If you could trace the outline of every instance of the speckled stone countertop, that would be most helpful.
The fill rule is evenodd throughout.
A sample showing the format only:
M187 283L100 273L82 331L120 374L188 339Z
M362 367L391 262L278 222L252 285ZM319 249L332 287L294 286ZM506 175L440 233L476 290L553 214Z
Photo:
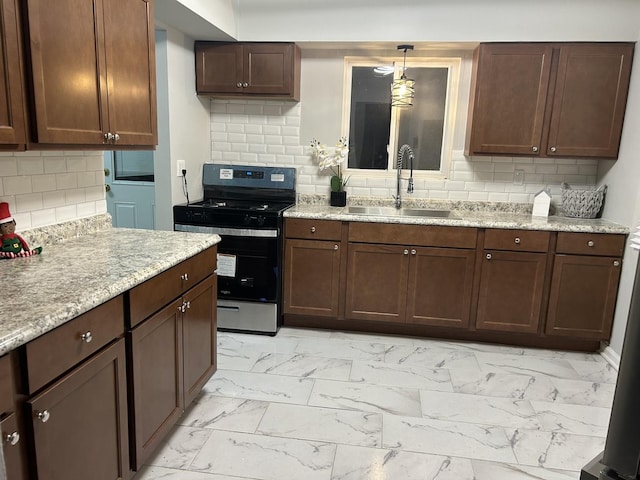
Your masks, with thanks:
M0 261L0 281L4 285L0 305L3 313L0 322L0 356L120 294L169 268L219 242L221 238L217 235L160 231L107 228L91 232L44 247L41 255ZM39 244L31 243L32 248Z
M354 202L346 207L330 207L325 200L324 204L299 203L284 212L285 218L300 218L348 221L427 225L440 225L485 228L492 228L597 233L629 234L630 229L622 225L602 219L587 219L566 217L559 215L552 215L548 217L533 217L530 212L530 205L506 204L492 204L477 202L422 202L404 203L403 207L412 208L445 209L451 211L453 216L448 218L393 215L366 215L349 213L349 206L353 206L367 204L362 202ZM393 204L377 202L370 204L376 206L393 206Z

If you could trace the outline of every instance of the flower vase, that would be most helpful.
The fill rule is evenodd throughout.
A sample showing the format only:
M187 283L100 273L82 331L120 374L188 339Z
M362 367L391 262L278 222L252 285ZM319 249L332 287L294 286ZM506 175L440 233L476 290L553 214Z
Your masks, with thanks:
M346 194L347 192L343 190L344 191L331 191L330 194L330 204L331 206L342 207L346 206L346 199L347 195Z

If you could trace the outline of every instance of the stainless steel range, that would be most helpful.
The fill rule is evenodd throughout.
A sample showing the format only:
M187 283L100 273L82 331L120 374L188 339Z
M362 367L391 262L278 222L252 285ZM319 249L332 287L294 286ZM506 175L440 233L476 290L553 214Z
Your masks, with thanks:
M290 168L205 164L203 170L204 199L199 202L173 206L174 229L179 231L213 233L219 234L223 240L218 244L218 329L269 334L274 335L280 326L282 253L282 212L295 203L295 168Z

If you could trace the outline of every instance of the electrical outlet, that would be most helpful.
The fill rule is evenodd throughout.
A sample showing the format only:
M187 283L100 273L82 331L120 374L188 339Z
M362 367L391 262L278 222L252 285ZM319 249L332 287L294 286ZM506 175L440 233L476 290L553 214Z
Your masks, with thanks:
M182 177L182 170L185 170L186 168L186 164L185 160L177 160L177 175L178 177Z
M520 169L515 169L514 174L513 183L516 185L523 185L524 183L524 170Z

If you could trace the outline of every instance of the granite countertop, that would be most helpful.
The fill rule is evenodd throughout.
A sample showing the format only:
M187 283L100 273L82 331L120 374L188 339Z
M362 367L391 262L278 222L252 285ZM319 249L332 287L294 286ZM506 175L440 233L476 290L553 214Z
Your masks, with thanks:
M0 260L0 281L5 285L0 304L3 314L0 324L0 356L120 294L169 268L219 242L219 235L161 231L108 228L44 247L42 254L31 257ZM29 243L32 248L39 244Z
M518 210L508 211L503 208L472 208L466 205L450 209L454 216L449 218L405 216L397 215L367 215L348 213L349 207L332 207L327 205L309 204L298 204L284 211L284 217L289 218L323 219L328 220L427 225L435 225L486 228L492 228L573 232L623 234L629 234L629 228L619 224L603 219L590 219L574 218L552 215L548 217L536 217ZM423 205L405 205L410 208L439 208Z

